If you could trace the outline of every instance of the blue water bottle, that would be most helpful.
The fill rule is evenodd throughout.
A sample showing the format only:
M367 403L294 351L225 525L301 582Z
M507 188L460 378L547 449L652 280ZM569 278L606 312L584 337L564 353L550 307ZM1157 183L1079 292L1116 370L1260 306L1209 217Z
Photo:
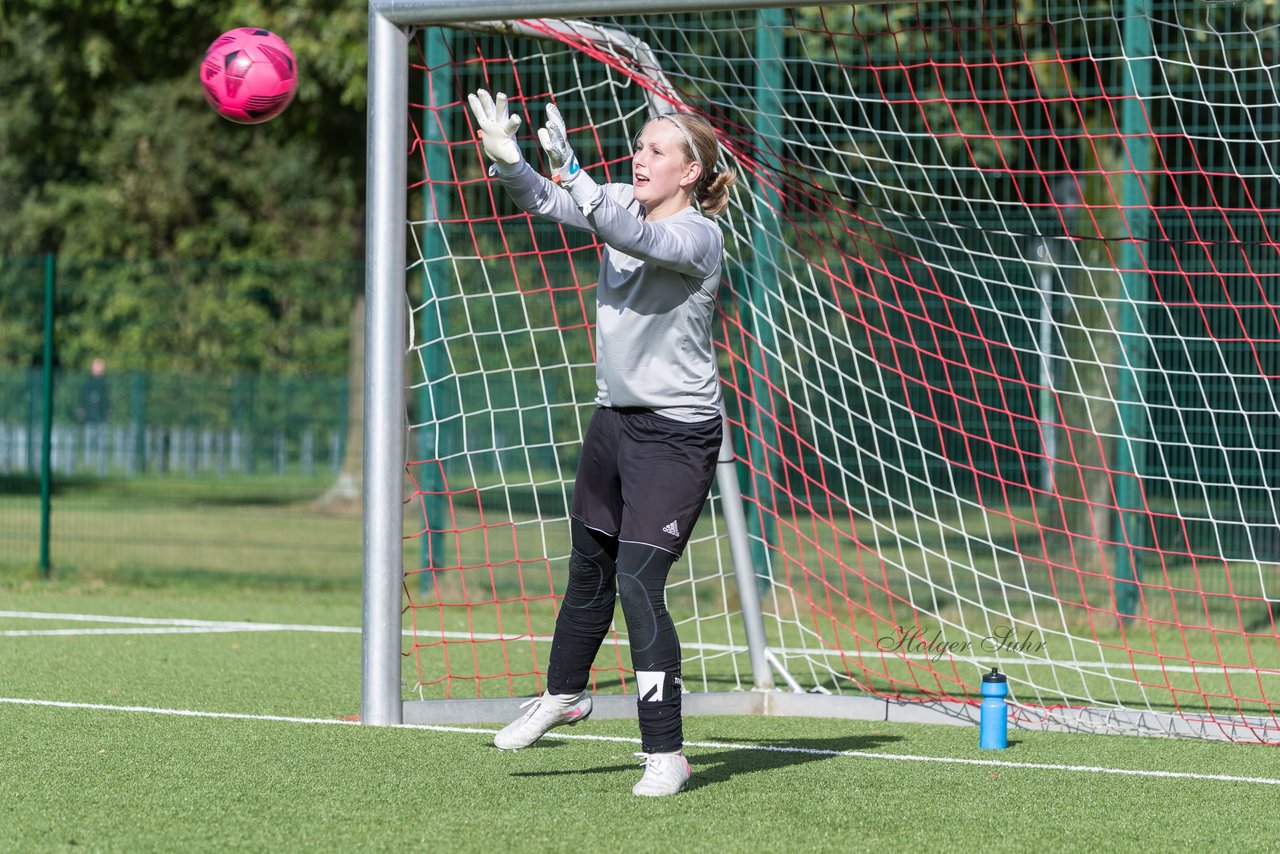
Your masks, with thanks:
M1003 749L1007 747L1007 704L1008 686L1006 676L993 667L991 672L983 675L981 689L983 698L980 715L980 749Z

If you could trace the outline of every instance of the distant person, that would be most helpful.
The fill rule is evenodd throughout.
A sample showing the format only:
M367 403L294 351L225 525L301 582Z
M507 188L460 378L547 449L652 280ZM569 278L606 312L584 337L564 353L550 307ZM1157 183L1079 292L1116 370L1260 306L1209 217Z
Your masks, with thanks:
M106 376L106 360L100 357L93 359L89 374L82 383L78 398L75 416L78 423L82 425L84 440L84 458L86 462L93 461L100 474L105 470L106 425L110 414L108 386Z
M106 361L102 358L96 358L92 361L89 375L82 383L77 403L76 416L77 422L88 425L105 423L108 412L108 392L106 380Z

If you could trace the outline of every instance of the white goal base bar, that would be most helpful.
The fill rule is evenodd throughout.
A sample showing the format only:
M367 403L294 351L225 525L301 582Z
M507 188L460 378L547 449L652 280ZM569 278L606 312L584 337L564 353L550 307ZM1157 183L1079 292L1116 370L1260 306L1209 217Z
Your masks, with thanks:
M682 712L687 716L763 715L969 726L978 726L980 706L952 701L906 701L872 697L754 690L750 691L685 694ZM1244 716L1193 717L1145 711L1088 707L1044 709L1014 706L1008 722L1010 730L1089 733L1107 732L1126 735L1204 739L1245 743L1273 743L1280 738L1280 728L1273 719ZM403 703L403 719L406 724L448 725L506 722L517 717L526 698L490 699L412 700ZM593 719L633 719L637 716L635 695L593 695Z

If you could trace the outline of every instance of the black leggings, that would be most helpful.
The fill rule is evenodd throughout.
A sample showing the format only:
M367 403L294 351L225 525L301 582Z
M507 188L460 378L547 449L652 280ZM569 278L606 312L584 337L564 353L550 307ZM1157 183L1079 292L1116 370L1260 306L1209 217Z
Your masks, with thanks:
M676 752L682 748L680 649L674 624L665 606L665 584L676 555L649 545L626 542L589 528L576 518L571 520L572 551L569 563L569 579L556 624L547 678L548 691L557 694L577 694L586 688L591 665L612 622L617 598L621 599L638 691L637 708L644 752Z

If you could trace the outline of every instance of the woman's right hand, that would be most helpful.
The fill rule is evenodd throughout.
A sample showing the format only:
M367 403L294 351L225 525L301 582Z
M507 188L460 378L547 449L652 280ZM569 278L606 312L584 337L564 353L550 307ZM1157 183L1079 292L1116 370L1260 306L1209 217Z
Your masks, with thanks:
M485 153L496 162L514 167L522 162L523 156L515 140L515 135L521 124L520 116L509 114L506 94L499 92L494 99L487 90L481 89L468 96L468 101L480 130L480 136Z

